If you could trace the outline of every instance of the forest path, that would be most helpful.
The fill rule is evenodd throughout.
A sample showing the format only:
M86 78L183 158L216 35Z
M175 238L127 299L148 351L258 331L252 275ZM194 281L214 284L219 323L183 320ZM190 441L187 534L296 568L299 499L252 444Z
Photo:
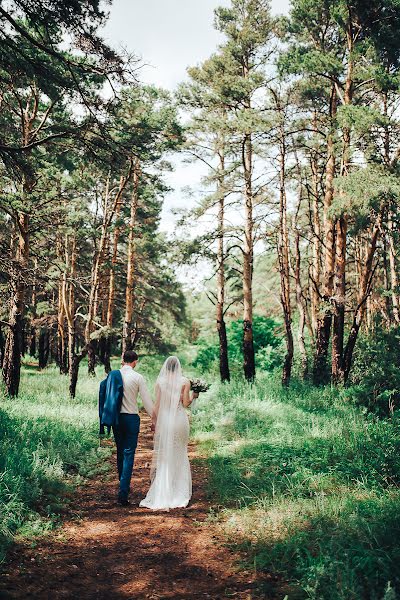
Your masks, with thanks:
M14 546L0 585L0 597L7 599L37 598L42 599L105 599L109 600L138 599L218 599L233 598L249 600L256 597L254 590L254 574L237 569L238 557L220 543L212 524L205 522L210 507L205 494L207 473L204 462L197 456L195 447L191 445L190 450L193 478L193 498L188 508L164 512L139 508L138 504L148 486L152 441L148 417L143 417L132 483L131 506L124 508L116 504L115 454L111 472L80 487L76 491L63 526L32 549L28 544Z

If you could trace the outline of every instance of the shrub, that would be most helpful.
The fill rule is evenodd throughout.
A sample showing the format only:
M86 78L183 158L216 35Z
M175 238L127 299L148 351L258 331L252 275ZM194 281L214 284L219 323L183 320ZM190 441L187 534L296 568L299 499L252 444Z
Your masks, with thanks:
M260 369L269 371L281 364L283 351L282 348L282 336L279 330L279 324L272 318L256 315L253 320L254 342L256 365ZM198 353L192 365L199 368L203 371L218 370L219 352L219 346L217 340L210 341L203 338L198 341ZM228 352L230 363L233 369L241 367L242 359L243 327L243 321L241 319L230 322L227 327L228 347Z
M381 416L391 414L400 407L400 328L398 327L388 330L378 327L373 335L359 337L349 382L353 386L350 392L357 402L367 407L367 409Z

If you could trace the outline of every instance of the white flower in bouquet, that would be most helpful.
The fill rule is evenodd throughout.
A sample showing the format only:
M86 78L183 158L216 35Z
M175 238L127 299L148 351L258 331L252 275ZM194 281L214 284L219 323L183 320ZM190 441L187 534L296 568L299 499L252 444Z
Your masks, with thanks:
M200 379L190 379L190 390L196 393L207 392L210 387L210 384Z

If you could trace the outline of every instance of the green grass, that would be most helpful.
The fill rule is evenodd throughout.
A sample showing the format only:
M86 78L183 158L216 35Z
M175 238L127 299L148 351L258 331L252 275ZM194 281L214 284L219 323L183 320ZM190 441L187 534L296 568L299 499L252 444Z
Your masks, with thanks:
M258 570L277 573L293 585L289 598L311 598L317 600L383 599L389 582L400 590L400 420L382 421L367 415L354 405L346 390L322 389L295 383L286 391L275 378L261 375L252 387L239 380L229 385L216 385L198 403L194 420L196 437L207 451L210 468L210 491L219 507L219 520L229 542L245 551L249 561ZM394 598L394 591L390 589L384 598Z
M257 571L274 572L290 583L289 600L308 598L316 600L394 600L400 589L400 419L378 420L358 408L347 390L319 389L295 382L285 391L274 377L261 374L252 387L237 379L229 385L214 384L196 403L193 422L194 435L207 455L210 468L210 488L219 523L229 543L240 549ZM106 469L109 450L98 447L97 390L104 373L98 368L96 379L89 378L83 364L75 401L68 398L68 381L53 366L40 373L35 367L24 367L19 399L2 398L0 408L0 556L4 557L7 545L17 536L27 538L44 533L59 522L65 500L73 496L73 486L88 477L100 475ZM147 356L141 360L138 369L144 373L151 389L163 358ZM185 373L190 375L192 371L183 359Z
M1 398L0 411L0 560L4 559L7 546L17 536L31 537L46 532L59 522L59 515L75 484L82 480L107 469L108 448L99 448L97 416L97 391L100 375L95 379L89 379L84 373L79 383L77 398L73 400L68 397L68 380L53 366L41 372L32 366L25 366L22 371L21 392L17 399Z
M50 366L41 372L33 365L23 365L19 398L10 399L1 393L0 400L0 563L4 560L8 545L17 537L28 538L46 533L59 523L66 502L73 498L74 486L89 477L101 476L108 468L109 448L100 447L98 435L98 386L104 375L103 367L97 367L95 379L87 376L87 366L84 362L81 366L76 399L70 399L68 392L68 378L61 375L55 366ZM163 361L161 356L143 356L136 370L143 372L151 390ZM119 368L119 359L113 361L113 368ZM190 371L183 357L185 372Z

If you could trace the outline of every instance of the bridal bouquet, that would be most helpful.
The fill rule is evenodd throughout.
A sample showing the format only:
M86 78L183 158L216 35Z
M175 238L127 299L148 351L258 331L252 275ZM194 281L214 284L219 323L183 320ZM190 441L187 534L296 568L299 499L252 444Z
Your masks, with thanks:
M190 390L196 393L207 392L210 387L210 384L200 379L190 379Z

